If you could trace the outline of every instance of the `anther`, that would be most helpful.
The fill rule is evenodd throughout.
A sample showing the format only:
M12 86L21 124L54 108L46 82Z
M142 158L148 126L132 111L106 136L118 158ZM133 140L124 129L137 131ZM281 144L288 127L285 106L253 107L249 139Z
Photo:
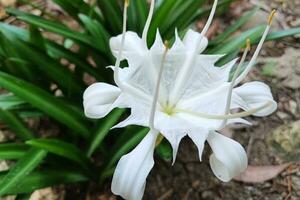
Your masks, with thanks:
M251 42L250 38L247 38L246 43L246 49L249 49L250 51L251 47Z
M271 26L273 19L277 11L275 9L273 10L272 11L269 16L268 21L268 25Z

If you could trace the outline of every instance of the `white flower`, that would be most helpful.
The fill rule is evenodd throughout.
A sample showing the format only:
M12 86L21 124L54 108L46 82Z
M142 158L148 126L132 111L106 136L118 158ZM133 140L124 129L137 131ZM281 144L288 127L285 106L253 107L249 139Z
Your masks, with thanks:
M122 157L118 164L113 177L112 186L113 193L121 196L126 199L137 200L142 199L147 177L154 164L153 154L158 134L162 134L170 143L173 149L173 163L175 160L179 143L184 136L188 135L198 147L200 160L206 139L214 152L209 159L212 170L219 179L226 182L245 170L247 166L247 156L244 149L239 143L216 132L231 123L250 123L241 118L252 114L256 116L267 116L276 110L277 105L273 98L268 86L260 82L251 82L235 88L252 68L270 28L271 18L253 57L243 72L239 76L239 71L246 57L249 47L245 52L232 80L229 82L229 76L238 59L233 60L222 67L216 67L215 63L224 55L208 55L202 54L208 43L207 38L204 36L212 20L217 4L217 0L215 0L209 19L201 34L189 29L182 41L176 33L176 41L170 49L164 44L158 31L155 42L149 50L146 43L147 34L154 7L154 0L152 0L149 14L142 38L133 32L126 32L126 26L127 4L125 4L123 34L112 38L110 42L110 47L117 60L114 70L114 78L118 87L104 83L97 83L89 87L84 94L84 107L86 116L93 118L102 118L115 107L131 109L131 115L125 120L114 127L122 127L133 124L150 127L150 131L137 147L130 153ZM129 67L119 68L120 61L126 59ZM245 112L230 114L230 109L241 108Z

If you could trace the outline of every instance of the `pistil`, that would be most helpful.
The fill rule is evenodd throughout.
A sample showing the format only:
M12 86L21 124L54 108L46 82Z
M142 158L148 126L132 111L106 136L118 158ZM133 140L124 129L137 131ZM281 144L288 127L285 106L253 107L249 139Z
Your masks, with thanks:
M250 39L247 39L246 46L245 50L244 51L243 55L239 63L239 64L236 69L230 84L230 87L228 93L226 105L225 112L225 113L227 116L230 112L230 108L232 96L233 89L235 84L235 82L241 70L242 65L243 66L248 53L250 51L251 45ZM225 119L222 125L223 126L227 123L227 119L226 121Z
M154 122L156 110L158 99L160 87L160 83L162 78L163 70L165 64L167 53L169 49L169 45L167 41L165 43L165 50L163 54L161 65L159 71L158 78L156 84L156 86L152 103L150 114L149 123L149 127L154 130L155 130Z
M260 41L254 54L249 63L246 67L245 69L240 76L236 79L235 84L236 85L242 81L246 76L252 68L255 63L257 58L259 54L263 44L270 30L272 22L273 19L275 14L276 14L276 10L273 10L270 14L268 19L268 23L266 28Z
M190 72L190 68L199 52L201 45L202 40L205 36L205 35L209 28L211 24L217 7L218 1L219 0L215 0L211 11L208 19L205 26L202 31L200 35L200 39L197 42L196 48L193 51L186 60L186 61L181 69L179 74L178 75L177 80L174 86L174 88L171 92L169 99L169 101L175 105L178 101L180 97L178 94L179 94L179 92L182 88L183 83L185 82Z

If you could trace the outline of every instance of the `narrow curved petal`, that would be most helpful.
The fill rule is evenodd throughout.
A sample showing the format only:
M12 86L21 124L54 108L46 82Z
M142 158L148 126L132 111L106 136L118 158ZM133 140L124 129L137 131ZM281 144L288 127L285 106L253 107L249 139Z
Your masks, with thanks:
M95 119L104 117L106 115L115 107L113 106L112 106L119 96L121 92L119 88L115 86L109 84L103 83L95 83L88 87L85 91L83 95L83 102L85 115L90 118L95 118Z
M198 152L200 161L202 161L202 155L204 147L205 142L209 133L209 131L204 129L202 130L197 130L189 131L188 135L192 140L194 142L198 149Z
M213 153L210 157L210 165L212 170L216 177L225 182L230 181L234 177L245 171L247 167L248 163L247 159L247 155L243 147L237 142L220 134L216 132L210 132L209 136L208 136L207 140L213 151Z
M198 48L199 50L198 54L199 53L203 52L206 48L208 44L208 39L204 36L203 36L199 33L190 29L189 29L185 35L183 41L183 42L187 48L188 49L193 51L194 50ZM198 45L201 39L200 46L196 46Z
M181 130L176 130L166 129L162 131L162 135L168 140L172 147L173 153L173 157L172 166L175 163L178 151L178 148L181 141L184 136L186 136L187 133Z
M123 55L122 60L127 59L130 64L134 64L139 63L143 57L143 53L148 50L146 45L142 39L135 32L127 31L125 35L125 41L123 49ZM110 48L114 56L117 58L121 47L122 35L117 35L119 36L113 37L111 38L109 42L110 44Z
M158 137L158 132L150 130L150 131L134 150L127 154L122 157L118 163L113 176L112 182L111 189L114 194L122 196L125 200L141 200L144 192L146 183L146 179L154 164L153 154L155 146L157 135Z
M234 89L233 92L232 105L230 107L235 108L239 107L245 110L249 110L255 108L257 108L269 102L272 104L270 106L254 114L254 116L266 116L274 112L277 108L277 104L274 100L270 90L269 86L261 82L254 81L256 82L253 82L247 83L241 86Z

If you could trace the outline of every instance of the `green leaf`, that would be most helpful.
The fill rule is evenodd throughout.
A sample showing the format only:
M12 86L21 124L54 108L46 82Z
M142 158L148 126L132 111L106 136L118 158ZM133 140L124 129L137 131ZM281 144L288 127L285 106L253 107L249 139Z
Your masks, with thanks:
M102 0L97 2L103 14L104 18L104 22L105 22L107 27L109 27L110 33L111 31L113 35L118 34L120 34L122 25L122 20L121 11L117 1L111 0ZM124 3L123 1L122 3Z
M265 28L265 25L262 25L249 30L234 38L231 38L230 40L223 43L221 43L217 46L213 48L214 49L208 51L208 53L219 54L228 54L234 51L238 50L246 44L246 40L249 38L251 41L255 41L261 37L263 32Z
M284 37L291 36L295 35L300 34L300 27L296 28L293 28L286 30L279 31L270 33L267 37L266 40L270 41L271 40L276 40ZM255 41L258 42L258 41L259 40Z
M16 115L12 112L7 110L0 109L0 117L2 121L6 123L9 127L20 139L25 140L31 139L35 137L34 136L33 133L29 130L23 121Z
M94 153L95 150L99 147L106 136L115 123L119 120L121 116L124 112L126 110L122 109L117 109L113 111L106 117L106 118L99 123L99 126L95 132L91 140L91 142L88 148L87 155L90 156Z
M19 62L11 62L10 58L18 58L21 56L20 52L16 49L14 43L12 43L12 39L10 35L5 35L1 30L0 35L0 44L2 49L5 54L5 66L8 72L9 71L11 73L27 79L33 80L33 74L30 70L26 64Z
M127 141L123 143L123 145L119 147L114 146L112 149L114 150L114 153L102 172L100 176L100 180L103 180L112 174L108 173L108 172L112 172L112 169L117 161L125 154L127 153L139 143L145 136L149 131L149 130L145 128L140 131L135 133L134 133L132 137L131 138L127 138Z
M110 52L108 51L109 47L108 40L109 42L110 35L107 31L103 26L102 24L101 24L97 21L92 19L85 15L81 14L79 16L80 19L83 23L85 27L89 32L92 36L95 43L94 45L96 45L101 49L103 53L109 54Z
M10 93L6 93L4 94L0 94L0 109L4 109L7 110L16 108L25 104L27 103L23 100L14 95L15 94Z
M98 73L96 69L85 61L85 58L81 58L78 54L73 52L54 42L47 40L45 40L46 44L46 48L48 51L49 56L56 59L56 60L60 60L61 58L65 58L67 59L72 63L76 64L76 67L83 69L86 72L93 76L99 80L103 80L103 77ZM30 40L28 31L25 30L14 26L2 23L0 23L0 28L2 32L6 35L14 36L13 37L14 40L19 39L26 42L29 42Z
M37 16L25 13L20 11L16 11L16 10L11 8L7 8L6 11L11 14L17 15L19 19L20 19L28 23L37 27L39 27L66 37L82 43L94 47L93 43L90 38L86 35L76 31L72 30L64 25L60 23L52 21L47 20ZM97 48L96 45L95 48Z
M102 76L95 68L85 61L85 58L83 58L79 55L65 48L64 47L53 42L47 41L46 46L49 52L48 53L51 57L56 59L59 60L62 58L63 58L67 59L70 63L74 63L76 66L76 68L79 68L93 76L99 81L103 81L104 79Z
M147 17L149 10L148 6L146 1L142 0L132 0L130 1L130 5L128 8L128 29L131 30L132 30L138 33L142 33Z
M19 158L22 158L24 156L29 148L28 146L24 144L14 143L7 143L5 144L0 144L0 160L21 159Z
M162 158L166 160L171 160L173 155L172 156L173 152L172 147L169 142L165 139L162 140L162 141L155 150L156 150L156 153Z
M150 44L154 41L157 29L161 23L165 21L165 20L169 15L173 8L175 7L178 0L165 0L167 1L162 1L161 5L159 7L155 13L154 17L153 15L153 20L152 20L148 35L149 40Z
M33 62L40 70L52 80L60 86L67 93L64 95L73 94L78 94L83 92L85 88L85 87L81 80L77 77L73 75L73 73L64 66L63 66L59 63L48 56L44 53L30 45L20 41L14 40L14 44L20 53L21 51L23 55L22 54L23 59L27 59L26 58L30 59L29 61Z
M91 160L85 155L74 145L70 143L55 139L35 139L27 141L26 140L26 144L31 146L45 150L49 152L66 158L76 162L86 169L90 169L91 164Z
M90 133L85 123L86 119L83 115L72 109L60 100L54 97L45 91L21 79L15 77L3 72L0 72L0 85L13 93L34 106L35 107L43 111L60 122L64 124L77 133L86 138L88 138Z
M250 11L246 12L242 17L233 24L228 27L224 32L220 34L213 40L209 42L211 44L209 45L217 44L227 39L230 35L236 31L246 23L259 9L259 7L256 7Z
M30 175L23 178L16 187L12 187L4 193L1 194L5 195L11 195L29 193L39 189L68 183L74 183L88 181L87 177L81 173L77 171L64 169L55 170L50 170L37 171L30 173ZM5 176L6 175L2 175L1 177L0 175L0 180L2 180Z
M46 151L39 149L32 148L26 153L24 157L19 160L16 164L0 181L0 196L2 196L8 192L10 190L16 187L23 179L29 175L31 171L35 169L42 161L46 155L47 153Z
M43 51L47 50L46 49L45 46L45 42L43 37L41 33L38 28L34 26L30 26L29 28L30 34L30 42L36 47Z
M184 25L188 23L189 24L191 24L192 17L193 17L195 12L203 5L204 1L202 0L184 0L179 3L170 13L169 18L165 19L164 23L160 26L161 33L167 38L169 38L173 36L176 28L180 30L185 29Z

